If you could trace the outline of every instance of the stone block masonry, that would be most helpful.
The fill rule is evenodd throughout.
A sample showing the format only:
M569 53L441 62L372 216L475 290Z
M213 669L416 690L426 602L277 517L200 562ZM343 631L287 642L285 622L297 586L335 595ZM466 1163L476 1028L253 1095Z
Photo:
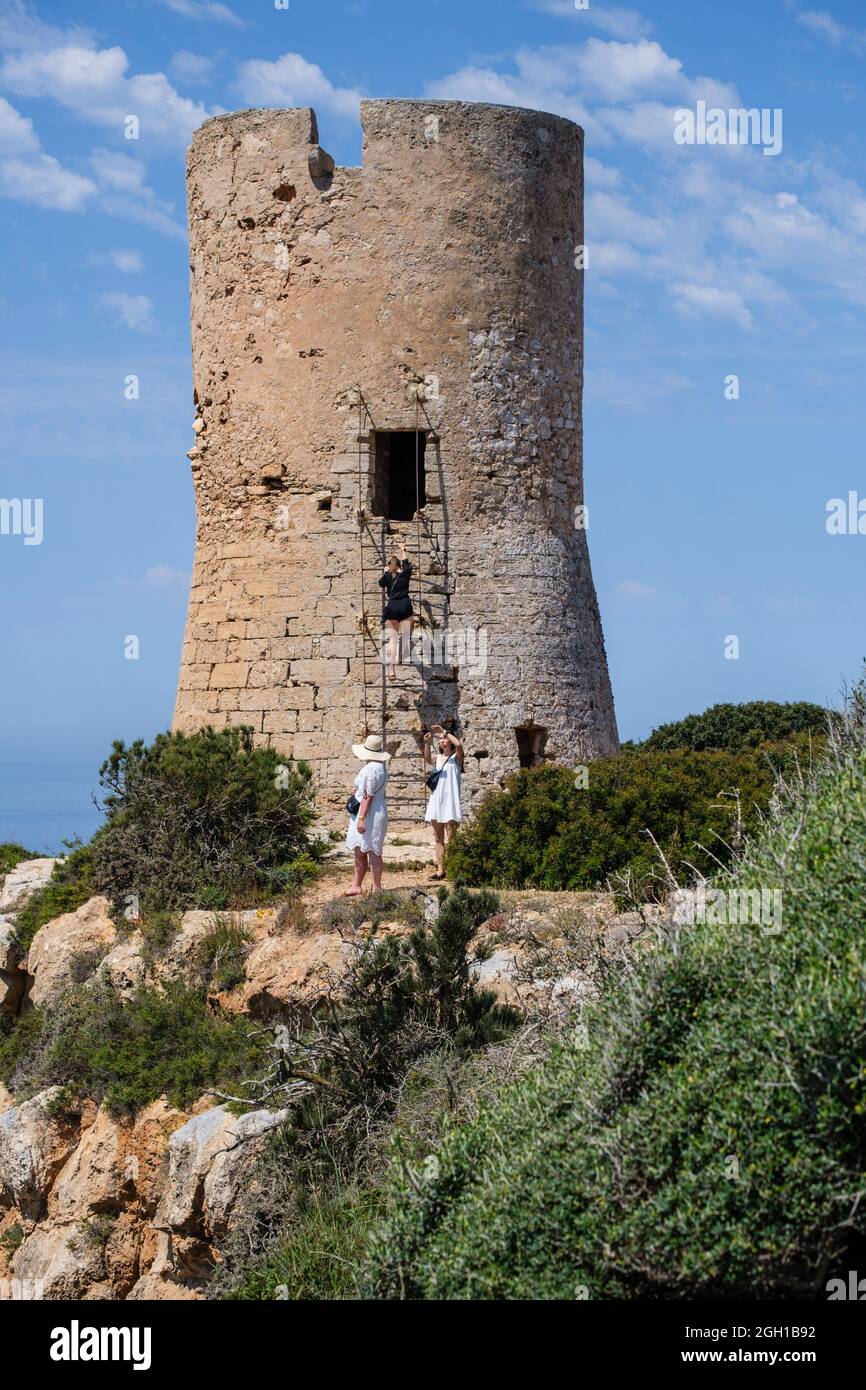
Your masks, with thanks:
M367 731L381 733L393 754L391 803L397 819L419 819L425 802L419 751L422 726L441 719L465 739L467 802L523 763L581 763L618 750L615 716L585 531L574 523L582 502L583 284L573 253L583 241L583 132L566 119L514 108L454 102L368 101L362 103L363 167L338 169L320 146L311 109L243 111L209 120L194 134L188 162L192 329L196 418L191 460L197 507L196 550L174 728L249 723L260 741L312 764L322 811L339 812L357 768L349 746ZM392 686L378 661L382 565L402 538L415 567L411 592L435 657L417 652ZM419 520L385 515L382 438L418 429L424 435L424 503ZM458 639L442 648L443 629Z

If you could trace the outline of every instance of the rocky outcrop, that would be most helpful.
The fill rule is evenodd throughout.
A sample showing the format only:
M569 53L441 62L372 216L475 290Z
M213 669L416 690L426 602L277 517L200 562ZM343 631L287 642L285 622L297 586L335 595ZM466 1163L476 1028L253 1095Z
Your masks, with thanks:
M61 915L43 926L36 934L27 953L26 969L31 981L27 1002L32 1006L43 1006L51 1003L69 987L94 971L100 957L115 939L116 929L109 915L109 904L106 898L94 897L73 912Z
M15 913L20 910L34 893L45 886L50 878L57 859L46 857L23 861L14 867L4 876L0 876L0 1016L11 1019L19 1013L25 996L27 979L23 964L24 954L18 945L15 934Z
M19 1232L20 1242L0 1272L0 1295L54 1299L200 1299L219 1259L217 1241L230 1232L234 1205L267 1135L284 1115L263 1110L237 1117L203 1100L193 1114L177 1111L160 1099L131 1120L116 1119L104 1108L87 1103L79 1116L55 1118L52 1108L57 1088L0 1113L0 1229Z
M60 861L56 858L44 857L21 862L7 873L0 884L0 915L17 911L29 897L48 883L55 865Z
M19 1012L26 985L26 974L21 968L22 953L17 943L14 932L14 916L5 914L0 916L0 1015L8 1019L14 1018Z
M191 1235L208 1239L221 1237L227 1231L234 1202L240 1189L242 1175L259 1150L266 1134L285 1117L285 1112L257 1111L234 1117L223 1105L193 1117L170 1137L167 1181L153 1225L169 1233Z
M0 1201L15 1207L27 1218L36 1219L43 1213L48 1192L75 1145L75 1132L62 1116L58 1117L52 1105L61 1090L54 1086L20 1105L13 1106L0 1115Z
M91 1100L79 1100L70 1114L70 1098L55 1087L22 1101L0 1087L0 1282L0 1296L95 1300L203 1299L258 1155L286 1112L263 1109L237 1116L208 1096L184 1112L160 1098L133 1118L119 1118ZM609 896L532 893L503 895L503 910L480 928L473 975L502 999L540 1009L569 1009L593 988L588 964L594 952L618 950L640 924L616 915ZM110 922L107 899L98 897L42 927L23 961L11 933L0 935L0 971L27 979L29 993L18 1005L51 1006L69 985L107 979L126 998L145 982L202 978L201 943L215 925L212 912L186 912L171 940L157 952L135 926ZM243 979L234 989L212 994L211 1005L263 1019L314 1012L336 986L353 951L353 937L367 939L371 924L330 929L310 915L287 916L269 907L230 914L233 924L244 930ZM407 931L406 922L381 923L375 934ZM431 922L439 907L434 897L426 895L421 904Z

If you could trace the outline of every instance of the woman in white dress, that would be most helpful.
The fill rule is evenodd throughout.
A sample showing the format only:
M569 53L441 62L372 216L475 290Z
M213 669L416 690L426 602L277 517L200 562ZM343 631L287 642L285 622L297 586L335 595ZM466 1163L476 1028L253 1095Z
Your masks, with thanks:
M441 725L435 725L424 736L424 763L436 769L431 775L436 783L428 802L425 818L433 826L437 871L432 878L437 881L446 879L444 863L446 846L456 832L462 817L460 796L464 756L462 741L453 734L446 733ZM438 750L434 755L431 744L435 737Z
M383 852L388 823L385 789L387 778L387 764L391 756L384 748L381 736L369 735L363 744L352 745L352 753L363 763L354 783L354 798L359 804L356 813L350 812L350 823L345 846L354 852L354 874L352 886L343 896L361 896L368 866L372 872L374 891L382 887Z

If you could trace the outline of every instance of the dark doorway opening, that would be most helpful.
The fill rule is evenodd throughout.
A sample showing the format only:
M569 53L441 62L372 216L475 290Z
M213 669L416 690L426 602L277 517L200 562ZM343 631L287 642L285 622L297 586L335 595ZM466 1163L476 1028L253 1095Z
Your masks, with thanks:
M529 725L516 728L515 733L518 749L520 768L532 768L543 764L545 760L545 751L547 736L547 730L539 726Z
M393 521L411 521L417 508L423 508L426 503L425 465L426 433L413 431L376 431L374 437L374 473L373 506L374 515L381 516Z

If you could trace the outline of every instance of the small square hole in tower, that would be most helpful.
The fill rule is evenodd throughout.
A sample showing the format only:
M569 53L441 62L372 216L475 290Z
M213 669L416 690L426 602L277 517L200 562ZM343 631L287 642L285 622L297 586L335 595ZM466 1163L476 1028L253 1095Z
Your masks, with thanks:
M425 461L426 447L426 433L422 431L376 431L374 435L374 470L373 507L374 515L381 516L393 521L411 521L417 508L424 508L426 501Z
M543 764L545 760L545 751L547 739L547 729L533 725L519 727L515 729L520 768L533 768Z

